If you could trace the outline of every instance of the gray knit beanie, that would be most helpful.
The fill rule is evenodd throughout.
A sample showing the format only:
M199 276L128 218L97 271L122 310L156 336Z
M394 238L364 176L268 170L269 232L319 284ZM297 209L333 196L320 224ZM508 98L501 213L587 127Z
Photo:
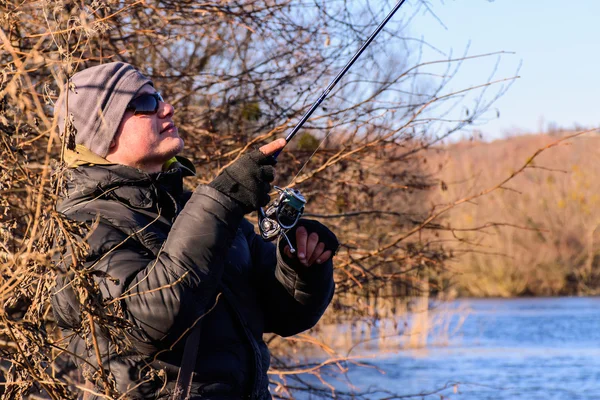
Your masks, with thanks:
M121 62L114 62L88 68L73 75L69 82L67 108L64 101L67 87L55 105L54 114L58 119L58 123L61 135L64 135L66 112L68 107L69 118L75 130L75 143L80 144L102 157L106 157L111 142L115 135L128 104L144 84L153 85L152 81L143 75L132 66Z

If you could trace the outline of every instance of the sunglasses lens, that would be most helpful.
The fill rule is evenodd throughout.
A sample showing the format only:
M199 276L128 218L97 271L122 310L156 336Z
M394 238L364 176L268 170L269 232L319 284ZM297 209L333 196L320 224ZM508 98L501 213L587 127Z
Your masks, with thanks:
M161 96L157 93L153 94L144 94L132 100L129 104L128 109L133 110L135 114L151 114L156 113L158 109L159 101L163 101Z

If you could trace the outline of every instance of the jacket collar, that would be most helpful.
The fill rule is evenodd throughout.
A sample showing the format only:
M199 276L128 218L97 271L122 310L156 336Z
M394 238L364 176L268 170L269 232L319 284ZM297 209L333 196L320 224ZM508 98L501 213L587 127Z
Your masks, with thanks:
M117 165L96 154L84 146L79 144L77 144L74 150L65 149L64 160L69 168L76 168L85 165ZM183 176L196 176L196 169L192 162L187 158L180 156L175 156L163 165L163 171L167 171L174 168L180 168Z
M115 163L112 163L104 158L94 153L83 145L77 144L74 150L65 149L64 160L69 168L76 168L83 165L115 165Z
M65 152L65 161L69 167L69 171L63 200L59 206L59 211L65 211L77 205L81 205L90 200L102 198L111 198L135 208L148 209L153 209L160 203L164 205L166 200L171 199L167 203L174 199L178 199L183 194L183 177L193 174L193 164L182 157L171 162L166 171L151 174L136 168L111 162L95 154L83 146L78 145L74 150ZM186 166L181 160L191 167ZM178 209L176 204L174 210Z

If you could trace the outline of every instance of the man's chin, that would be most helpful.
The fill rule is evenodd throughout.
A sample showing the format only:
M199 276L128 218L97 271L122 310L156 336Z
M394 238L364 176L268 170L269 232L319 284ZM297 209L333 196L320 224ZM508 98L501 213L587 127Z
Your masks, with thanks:
M184 147L184 143L182 139L178 137L176 142L172 143L168 143L172 145L166 148L164 153L165 155L166 160L169 160L177 155L181 153Z
M180 137L178 137L178 142L179 140L178 146L175 147L173 151L175 152L172 157L173 157L176 155L177 155L183 151L184 146L184 142L182 138Z

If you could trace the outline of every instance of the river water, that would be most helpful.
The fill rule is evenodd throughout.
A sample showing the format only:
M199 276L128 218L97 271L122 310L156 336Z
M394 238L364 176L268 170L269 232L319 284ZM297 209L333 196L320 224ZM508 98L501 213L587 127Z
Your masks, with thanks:
M436 344L436 336L442 333L433 331L426 348L418 350L405 350L363 359L376 368L350 366L346 377L355 389L349 388L346 383L334 384L341 390L359 393L369 389L373 393L365 397L374 399L393 398L390 393L401 395L419 395L411 398L476 400L495 399L561 399L600 399L600 298L532 298L524 299L461 300L450 305L461 311L454 316L448 312L450 330L445 326L445 334L451 333L443 345Z

